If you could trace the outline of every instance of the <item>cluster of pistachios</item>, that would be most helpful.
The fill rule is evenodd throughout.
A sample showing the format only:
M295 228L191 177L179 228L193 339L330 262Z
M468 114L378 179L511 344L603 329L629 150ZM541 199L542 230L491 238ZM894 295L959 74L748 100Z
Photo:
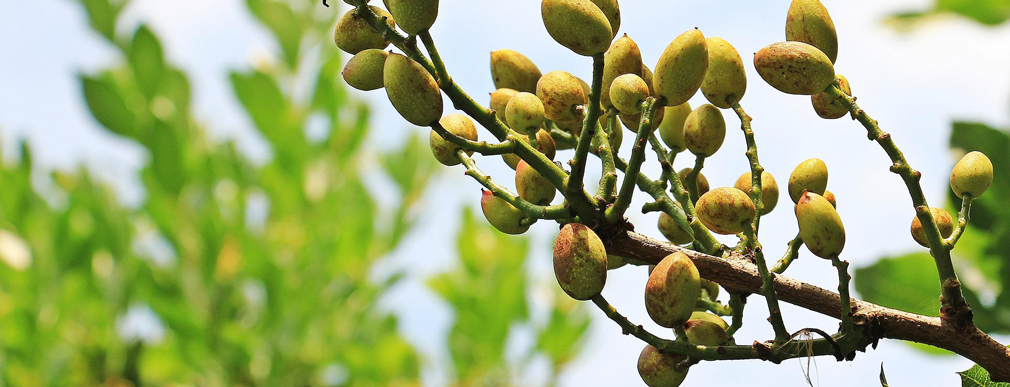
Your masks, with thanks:
M438 0L383 0L385 9L367 5L368 0L344 0L356 7L339 19L334 37L337 47L354 55L341 73L347 84L359 90L384 89L393 108L411 124L432 128L429 140L433 156L446 167L461 164L488 189L482 191L481 208L489 223L503 233L522 234L538 219L554 219L563 224L554 244L554 270L561 289L574 299L598 301L609 271L629 263L607 247L596 232L615 224L609 212L622 204L616 192L605 192L608 172L616 179L615 160L626 164L626 186L634 188L647 139L668 162L685 150L696 156L698 171L686 168L676 173L666 164L658 193L652 192L658 207L673 201L663 192L668 184L676 199L673 210L661 207L657 227L671 243L712 255L726 250L725 246L703 249L698 236L740 234L743 250L759 251L756 239L760 217L776 209L780 190L773 175L759 166L756 145L747 144L751 171L740 175L733 186L710 189L709 180L699 172L705 158L716 156L728 132L722 109L732 109L741 119L745 133L752 140L749 118L739 105L748 87L743 59L728 41L690 29L671 40L652 69L643 62L640 46L626 34L618 37L622 17L616 0L542 0L541 15L545 29L555 41L578 55L594 57L594 85L560 69L543 74L534 62L515 50L503 49L490 53L491 91L489 105L443 116L443 90L457 107L475 101L450 94L455 86L447 77L427 32L438 17ZM839 44L832 20L819 0L793 0L786 15L785 41L769 45L754 53L753 63L762 80L783 93L810 96L815 114L828 120L857 114L848 80L834 71ZM732 329L710 305L718 305L719 284L703 279L690 256L678 250L651 268L644 294L645 309L656 324L671 329L698 348L722 346L732 342ZM800 239L814 255L834 261L841 274L845 267L838 258L845 244L845 230L836 209L835 196L827 188L828 172L824 161L811 158L799 164L790 175L787 187L797 220ZM647 345L638 360L639 373L649 387L679 386L696 360ZM992 181L992 163L980 152L968 153L951 173L951 189L967 203L984 193ZM922 207L910 227L915 241L930 247L926 225L936 226L942 239L952 237L956 220L944 209ZM584 159L578 150L597 154L605 165L600 194L575 198L571 177L584 171ZM514 172L515 195L483 175L474 165L474 152L499 155ZM616 156L624 139L622 125L637 135L630 163ZM480 151L492 145L479 141L474 117L498 139L500 151ZM554 160L558 150L577 148L570 173ZM688 102L699 90L709 103L692 108ZM576 200L587 201L592 212L578 212L569 204ZM422 37L432 61L417 49L415 37ZM847 281L842 281L839 292L847 303ZM385 52L392 40L403 53ZM562 203L554 204L558 191L564 192ZM767 285L771 274L761 273Z

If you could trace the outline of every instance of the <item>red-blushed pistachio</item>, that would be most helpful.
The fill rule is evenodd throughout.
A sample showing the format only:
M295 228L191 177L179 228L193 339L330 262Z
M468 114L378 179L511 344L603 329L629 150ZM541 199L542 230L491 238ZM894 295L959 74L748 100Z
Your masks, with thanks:
M815 158L811 158L800 163L794 170L790 176L788 183L788 189L791 200L796 204L805 190L822 196L825 192L828 180L828 170L825 164L822 160Z
M681 252L676 252L665 257L652 271L647 282L645 292L645 303L648 314L660 326L671 328L687 321L693 311L701 292L699 272L689 257Z
M411 35L417 35L429 29L436 20L438 13L439 0L388 0L386 4L390 12L399 23L401 29Z
M603 72L601 102L603 107L608 108L613 105L611 101L610 89L615 79L620 76L626 74L630 74L641 75L644 65L642 62L642 56L638 45L630 38L626 34L613 42L610 47L606 52L604 58L604 68Z
M696 179L696 186L698 195L703 195L710 191L710 185L707 179L704 174L699 172ZM687 176L692 172L693 168L682 168L678 173L678 177L680 180L683 187L687 188L686 181L687 183Z
M557 122L581 122L581 115L576 113L576 107L588 104L588 95L584 91L578 79L570 73L562 71L552 71L540 77L535 87L536 95L542 102L544 106L546 119Z
M641 111L641 105L649 95L649 90L647 85L642 78L634 74L624 74L615 79L609 91L610 98L613 105L623 114L639 114Z
M431 130L429 137L429 144L433 154L437 161L447 166L457 165L461 162L457 154L459 146L442 138L437 132ZM476 127L470 118L462 114L450 114L442 118L439 122L442 127L448 132L464 138L471 141L476 141L478 135ZM469 151L467 153L471 155L474 153Z
M654 90L657 96L665 106L673 106L685 103L697 92L703 82L709 63L708 51L704 35L697 29L691 29L678 36L667 46L660 58L654 70Z
M713 347L723 345L727 343L729 338L725 329L715 322L704 320L689 320L684 325L687 338L689 342L696 345Z
M342 50L351 54L356 54L367 49L383 49L387 47L389 43L385 39L382 34L373 30L364 19L358 16L355 10L351 10L346 13L338 20L334 34L334 43ZM383 9L369 5L370 10L380 17L386 17L389 27L394 29L396 25L391 15Z
M658 227L661 233L672 243L680 245L686 244L695 240L690 233L675 222L669 215L664 212L661 212L659 218L658 223Z
M721 111L713 105L709 104L705 104L700 106L690 113L686 119L684 125L684 135L685 143L689 151L698 156L702 156L706 157L714 155L721 147L724 141L726 133L726 123Z
M706 99L712 104L719 108L726 109L731 107L730 100L739 101L743 98L747 87L746 75L741 57L735 48L729 43L721 38L711 37L706 40L709 58L709 66L701 86L702 91Z
M786 40L803 42L816 47L824 53L834 64L837 58L838 42L835 27L827 10L819 0L793 0L787 12L787 18L785 28Z
M788 94L813 95L824 91L834 80L834 69L832 63L826 55L815 47L801 42L780 42L764 47L754 55L754 64L760 76L770 85L780 91Z
M368 49L355 54L346 64L342 72L342 77L348 85L356 89L366 91L375 90L383 87L383 74L385 61L388 57L388 53L380 49Z
M532 93L536 91L537 83L541 76L541 72L533 62L522 54L516 51L508 49L503 49L491 52L490 57L490 64L491 72L494 84L497 89L507 88L519 91Z
M638 371L645 384L650 387L677 387L681 385L685 379L688 372L686 368L684 371L677 371L676 366L683 361L686 360L686 356L661 352L656 348L648 344L640 354L637 365Z
M530 226L521 224L524 217L521 211L504 200L495 196L489 191L483 190L481 205L484 214L489 223L498 230L506 234L516 235L521 234L527 231Z
M405 56L394 53L389 55L384 65L383 78L384 86L391 104L408 122L420 126L429 126L441 117L443 109L443 102L441 93L435 80L420 64Z
M764 171L761 176L762 203L764 207L762 214L768 214L774 209L777 204L779 197L779 189L773 176L769 172ZM749 195L752 188L752 178L751 173L743 173L737 180L734 187L743 191Z
M976 199L986 192L993 180L993 165L988 157L980 151L972 151L965 155L957 162L952 170L950 178L950 185L955 194L960 198L969 195L971 199Z
M848 109L843 105L839 99L831 97L825 92L821 92L810 97L815 111L821 118L830 119L835 119L840 118L849 113ZM844 76L836 74L836 79L842 92L849 96L852 95L850 84Z
M950 213L943 208L932 207L931 210L933 220L939 230L941 238L949 238L954 229L954 220ZM921 222L916 215L912 221L910 230L914 240L922 246L929 248L928 240Z
M605 52L609 46L614 36L610 21L601 9L589 0L543 0L541 6L542 19L548 32L555 41L579 55L590 56Z
M673 153L678 153L688 149L684 139L684 125L687 118L692 111L690 104L686 102L675 106L668 106L664 108L665 115L658 129L663 142L669 147Z
M754 219L756 210L749 196L741 190L731 187L722 187L710 191L701 196L696 205L696 212L699 219L704 225L717 234L731 235L743 232L746 227L750 227L750 222Z
M827 259L838 256L843 251L845 240L845 233L843 224L837 212L828 200L813 192L804 192L796 206L795 211L798 223L800 236L803 242L814 255Z
M701 311L696 311L692 313L689 321L694 320L699 320L712 322L718 325L724 329L724 330L729 328L729 325L720 317L716 315L709 312Z
M822 196L827 200L828 200L831 205L836 208L837 208L836 198L834 194L830 191L826 190Z
M540 128L543 126L545 117L545 109L543 104L535 94L524 92L519 92L510 100L506 107L506 121L511 128L521 133L525 133L533 129Z
M554 270L560 286L568 295L577 300L587 300L599 294L604 288L607 275L607 255L603 243L592 229L584 225L576 223L570 223L563 226L555 242L553 257Z
M528 165L525 161L519 161L516 168L516 173L515 182L518 195L522 198L535 204L542 205L549 205L554 198L557 192L554 186L536 170Z

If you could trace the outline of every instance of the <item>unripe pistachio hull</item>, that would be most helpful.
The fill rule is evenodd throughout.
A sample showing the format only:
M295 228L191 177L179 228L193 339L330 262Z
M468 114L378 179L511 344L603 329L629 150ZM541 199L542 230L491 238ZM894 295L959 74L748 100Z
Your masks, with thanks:
M825 91L811 96L811 101L815 111L821 118L830 119L835 119L843 117L849 113L848 109L843 105L839 99L831 97ZM836 79L842 92L849 96L853 95L848 81L844 76L836 74Z
M495 113L499 120L507 124L505 115L508 102L519 92L517 90L509 88L500 88L490 94L490 107Z
M931 210L933 220L939 230L941 238L945 239L951 236L954 228L954 220L950 213L942 208L932 207ZM922 224L919 218L916 215L913 219L910 230L914 240L923 247L929 247L928 239Z
M747 81L742 59L736 49L729 42L717 37L710 37L706 41L709 57L709 66L704 79L701 85L701 89L704 95L709 102L719 108L726 109L731 107L731 101L741 101L746 91Z
M658 325L670 328L687 321L693 311L701 292L700 283L700 277L697 269L689 257L680 251L666 256L653 270L646 285L645 296L645 303L648 314Z
M689 342L696 345L707 346L711 347L716 346L720 346L726 344L728 340L728 336L726 330L716 323L704 320L689 320L685 325L685 331Z
M364 19L358 16L355 10L350 10L339 19L334 34L334 41L339 48L344 51L351 54L356 54L367 49L385 49L389 44L382 35L382 34L373 30ZM370 10L376 13L380 18L385 17L390 28L395 28L395 24L391 15L386 11L374 6L369 6Z
M955 194L960 198L967 194L973 199L980 197L988 189L992 182L993 178L993 164L986 155L981 152L973 151L962 157L956 164L952 170L950 180L950 185Z
M838 43L835 27L827 10L819 0L793 0L787 12L787 18L785 28L787 41L797 41L809 44L824 52L831 62L835 63L837 57Z
M658 222L658 227L661 233L672 243L680 245L686 244L694 241L693 236L686 230L680 226L667 214L664 212L660 214Z
M411 35L417 35L429 29L436 20L438 13L439 0L388 0L386 4L389 8L390 12L399 23L401 29Z
M671 152L678 153L687 149L684 137L684 125L688 116L692 111L690 104L686 102L675 106L668 106L664 108L665 115L658 129L661 137L664 143L671 148Z
M839 255L843 251L845 240L845 231L841 220L833 206L820 195L810 192L806 192L801 197L795 208L799 229L800 236L804 243L813 254L821 258L830 259Z
M677 365L687 358L683 356L661 352L656 348L648 344L640 355L637 366L640 376L648 387L676 387L681 385L687 376L687 369L682 372L675 369Z
M483 191L481 203L482 210L489 223L498 230L504 233L514 235L521 234L527 231L530 226L521 224L524 217L521 211L507 202L503 199L496 197L489 191Z
M541 7L542 16L545 27L554 40L579 55L589 56L605 52L614 36L610 21L600 8L588 0L543 0Z
M754 218L756 210L753 203L748 195L739 189L728 187L722 187L710 191L699 198L696 207L696 212L699 219L703 224L715 233L726 235L736 234L744 231L745 227L750 227L750 223Z
M571 74L563 71L552 71L542 76L536 84L536 96L543 102L546 118L556 122L579 122L581 117L576 112L576 107L588 104L588 97L585 93L578 79Z
M587 300L600 293L605 286L607 270L607 256L604 245L594 231L584 225L575 223L569 223L562 228L555 242L553 260L556 277L562 289L571 297L578 300Z
M639 114L641 111L641 105L649 95L648 85L638 75L632 74L624 74L615 79L609 91L611 101L616 108L623 114Z
M790 176L788 184L788 189L791 200L796 204L805 190L822 196L825 192L828 181L828 171L824 162L819 159L813 158L804 161L797 166Z
M440 118L443 110L443 103L441 93L435 80L420 64L400 54L390 54L384 65L383 79L388 98L395 109L410 123L420 126L429 126Z
M603 106L608 108L613 105L611 101L610 89L615 79L620 76L626 74L642 75L642 71L644 67L642 60L642 56L638 45L630 38L626 34L616 40L605 53L604 62L604 68L602 82L602 87L601 102Z
M531 130L543 127L545 116L545 109L543 103L534 94L526 92L520 92L513 97L506 106L506 121L511 128L521 133L525 133Z
M540 205L549 205L554 198L557 192L554 186L544 177L537 171L531 167L524 161L520 161L517 165L515 181L518 195L525 200Z
M708 321L716 324L720 326L724 330L729 328L729 325L720 317L708 312L700 311L693 312L689 321L693 320L697 320Z
M495 87L499 89L505 88L512 89L519 91L532 93L536 91L537 83L541 76L541 72L533 62L522 54L513 50L503 49L490 53L491 72Z
M621 16L618 1L616 0L591 0L606 16L611 25L612 37L616 37L618 33L621 23Z
M442 138L437 132L431 130L429 138L429 144L433 154L437 160L444 165L449 166L457 165L461 162L457 154L460 147L447 140ZM477 130L474 124L470 118L462 114L451 114L442 118L439 122L442 127L448 132L464 138L471 141L477 141ZM474 153L469 151L466 153L471 155Z
M383 77L384 65L389 53L379 49L368 49L355 54L346 64L342 72L342 76L347 84L356 89L366 91L375 90L383 87Z
M665 106L675 106L687 102L699 89L705 77L709 64L709 55L704 35L698 29L691 29L676 38L666 47L654 70L654 91Z
M760 76L770 85L780 91L788 94L807 95L812 95L822 92L834 79L834 68L829 58L822 52L815 47L801 42L781 42L764 47L754 55L754 64Z
M696 186L698 195L703 195L710 191L710 185L707 179L703 173L698 173L696 180ZM678 173L678 177L681 181L681 185L687 189L687 176L692 172L693 168L682 168Z
M777 204L779 197L779 189L773 176L768 171L763 171L761 178L762 203L764 208L761 214L768 214L774 209ZM734 187L743 191L749 195L752 188L752 178L751 173L743 173L737 180Z
M721 147L724 141L726 133L726 123L721 111L715 106L708 104L704 104L697 108L688 115L684 125L684 137L686 146L694 155L707 157L714 155Z

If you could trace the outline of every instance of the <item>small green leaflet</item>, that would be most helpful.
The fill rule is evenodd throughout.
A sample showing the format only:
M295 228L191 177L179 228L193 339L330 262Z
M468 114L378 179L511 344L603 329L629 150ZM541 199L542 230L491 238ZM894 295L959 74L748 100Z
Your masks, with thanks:
M883 365L883 363L881 363L881 369L879 377L882 387L889 387L888 383L886 379L884 370Z
M962 387L1010 387L1010 383L1003 382L999 383L992 382L989 377L989 373L982 367L976 364L968 370L958 373L962 381Z

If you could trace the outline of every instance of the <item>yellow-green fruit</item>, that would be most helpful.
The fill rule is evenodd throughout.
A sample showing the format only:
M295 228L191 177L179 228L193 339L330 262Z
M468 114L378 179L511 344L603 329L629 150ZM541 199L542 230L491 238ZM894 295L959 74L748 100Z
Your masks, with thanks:
M715 106L709 104L705 104L700 106L690 113L685 121L684 128L684 137L686 146L691 152L697 156L711 156L719 150L725 138L726 130L726 124L721 111Z
M681 385L687 376L688 370L678 371L675 367L687 358L685 356L661 352L656 348L648 344L640 355L637 365L638 371L645 384L650 387L677 387Z
M803 42L816 47L825 53L833 64L837 59L838 42L835 27L827 10L819 0L793 0L787 12L787 17L785 29L786 35L786 40Z
M339 49L351 54L356 54L367 49L383 49L389 45L380 32L375 32L368 24L365 20L357 15L355 10L351 10L346 13L338 20L334 34L334 40ZM368 6L372 11L381 18L386 16L389 28L395 28L395 23L391 15L386 11L374 6Z
M834 79L834 68L829 58L822 52L815 47L801 42L780 42L764 47L754 55L754 64L760 76L770 85L780 91L789 94L812 95L822 92Z
M611 101L610 90L615 79L620 76L626 74L630 74L641 75L644 66L640 49L638 45L630 38L626 34L615 40L605 54L604 59L604 68L603 72L601 102L603 106L608 108L613 105Z
M776 182L770 172L764 171L761 176L762 203L764 208L761 214L768 214L774 209L777 204L779 197L779 189ZM738 179L734 185L734 187L743 191L749 195L752 188L752 178L751 173L743 173Z
M399 23L401 29L411 35L417 35L429 29L436 20L438 13L439 0L388 0L386 3L390 12Z
M696 213L700 221L712 231L719 234L730 235L742 232L746 227L750 227L750 223L755 217L755 207L747 194L737 188L727 187L721 187L708 192L700 197L696 205Z
M650 95L655 96L654 87L654 74L651 69L643 64L642 69L642 77L648 86Z
M658 97L667 106L673 106L685 103L695 94L703 82L709 63L709 57L705 37L698 29L691 29L674 39L667 47L661 56L654 70L654 90Z
M587 300L600 293L605 285L607 274L607 255L603 243L593 230L584 225L576 223L569 223L562 228L555 242L553 256L553 261L556 277L562 289L571 297L578 300Z
M658 129L663 142L669 147L673 153L678 153L688 149L684 139L684 125L688 116L692 111L689 103L686 102L682 104L674 106L669 106L664 108L665 115Z
M822 196L825 192L828 180L828 171L824 162L816 158L811 158L800 163L794 170L790 176L788 184L790 199L796 204L805 190Z
M693 311L701 292L699 272L688 256L681 252L676 252L665 257L655 268L650 275L645 289L645 303L648 314L660 326L671 328L687 321Z
M517 90L509 88L500 88L490 94L490 107L501 121L505 122L506 118L505 117L506 108L508 103L518 92Z
M952 170L950 178L950 185L955 194L961 199L966 195L973 199L980 197L987 190L991 184L993 179L993 165L987 156L981 152L977 151L972 151L964 156L957 162Z
M696 186L698 194L702 195L710 191L710 185L707 179L700 171L696 179ZM682 185L686 190L687 175L690 174L693 169L691 168L683 168L678 172L678 176L680 180Z
M537 133L537 149L548 158L553 160L556 154L557 147L553 139L547 131L541 128ZM503 154L502 156L507 165L514 170L516 169L521 159L513 153ZM525 142L529 140L524 136L519 139Z
M576 107L588 104L588 96L584 92L578 79L570 73L562 71L552 71L539 78L535 86L536 96L543 102L546 118L556 122L581 122L581 117L576 114Z
M519 92L510 100L506 107L506 121L511 128L522 133L534 128L539 128L543 126L545 115L545 109L543 104L535 94L524 92Z
M729 328L729 325L720 317L714 314L707 312L701 311L693 312L689 320L697 320L708 321L714 323L718 325L725 330Z
M443 103L441 93L435 80L420 64L400 54L390 54L385 62L383 74L384 85L388 98L395 109L410 123L420 126L429 126L441 117L443 109Z
M356 89L366 91L378 89L383 87L383 74L385 61L388 57L388 53L380 49L368 49L355 54L346 64L342 72L342 77L348 85Z
M530 226L521 224L524 217L521 211L504 200L495 196L489 191L484 190L482 196L481 203L482 211L490 224L498 230L504 233L513 235L525 233Z
M696 345L713 347L723 345L727 343L729 339L726 330L718 324L710 321L702 320L689 320L684 325L687 338L689 342Z
M622 114L637 114L641 112L641 103L645 101L649 96L649 90L647 85L642 78L634 74L624 74L615 79L609 91L612 103Z
M739 101L743 98L747 87L746 76L741 57L735 48L729 43L721 38L712 37L705 40L709 57L709 66L701 86L702 91L706 99L712 104L720 108L726 109L731 107L730 100Z
M829 96L825 91L811 96L812 104L816 113L821 117L827 119L835 119L843 117L850 111L842 104L840 100ZM847 80L844 76L836 74L836 80L838 81L840 89L848 96L852 95L851 89Z
M660 214L658 222L658 227L661 233L672 243L680 245L686 244L694 241L693 236L686 230L680 226L667 214L664 212Z
M543 0L541 6L542 16L545 27L554 40L579 55L590 56L605 52L608 48L614 36L610 21L601 9L589 0Z
M607 270L614 270L621 267L625 266L627 263L623 257L614 255L607 254Z
M449 166L460 164L460 160L457 154L457 150L461 147L444 139L435 131L431 130L429 138L429 143L433 154L438 161L444 165ZM471 141L476 141L478 136L476 127L470 118L462 114L451 114L442 118L439 122L442 127L448 132L464 138ZM468 151L467 154L472 155L473 152Z
M795 208L801 239L811 252L818 257L829 259L838 255L843 249L845 241L845 231L841 220L834 207L820 195L812 192L805 192L800 199Z
M525 200L538 205L549 205L554 198L556 193L555 187L542 175L524 161L519 161L516 168L516 173L515 182L518 195Z
M834 194L830 191L826 190L822 196L827 200L828 200L831 205L836 208L837 208L836 198Z
M588 96L591 94L591 85L590 85L585 81L580 78L576 77L580 84L582 88L585 95Z
M950 213L942 208L932 207L931 210L933 220L939 230L941 238L946 239L952 234L954 227L954 220ZM913 218L911 226L911 233L915 241L925 248L930 246L921 222L917 216Z
M619 6L617 0L591 0L606 16L611 26L612 33L612 37L616 37L621 23L621 16Z
M701 285L703 290L708 293L709 298L713 300L717 299L720 292L719 285L715 282L707 280L703 278L701 281Z
M519 91L532 93L536 91L538 81L541 77L541 72L533 62L521 53L508 49L499 50L491 52L490 59L491 72L494 84L497 89L505 88L512 89Z
M619 112L619 118L622 124L633 132L637 133L640 127L642 117L640 113L635 113L625 114ZM651 124L653 131L657 130L665 117L665 109L654 109L653 118L652 116Z

